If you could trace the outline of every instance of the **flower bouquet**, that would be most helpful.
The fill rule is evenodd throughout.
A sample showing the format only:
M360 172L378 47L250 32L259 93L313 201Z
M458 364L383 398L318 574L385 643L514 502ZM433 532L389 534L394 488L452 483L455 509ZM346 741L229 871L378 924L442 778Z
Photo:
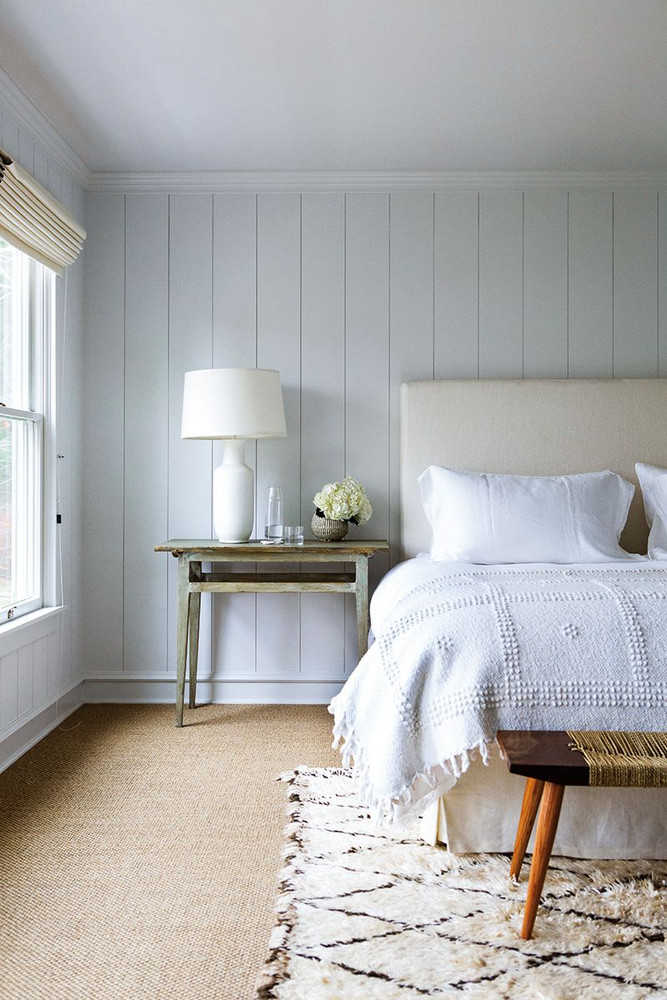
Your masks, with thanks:
M316 510L311 523L312 534L320 540L333 541L341 540L347 533L349 523L360 524L366 523L372 515L373 510L362 486L349 475L341 482L326 483L313 499Z

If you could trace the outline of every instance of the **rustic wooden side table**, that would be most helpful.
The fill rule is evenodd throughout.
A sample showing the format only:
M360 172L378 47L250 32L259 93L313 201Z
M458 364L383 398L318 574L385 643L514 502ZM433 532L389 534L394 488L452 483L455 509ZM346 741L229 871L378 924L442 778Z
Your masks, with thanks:
M266 545L257 540L241 543L226 543L205 539L172 539L154 547L156 552L169 552L179 560L178 573L177 673L176 694L176 727L183 727L184 688L188 647L190 663L189 708L195 708L201 593L315 592L354 593L356 598L358 650L360 658L366 651L369 625L368 606L368 560L377 552L386 552L390 549L387 540L344 540L336 543L307 540L302 545ZM300 572L240 573L218 572L215 565L220 563L261 563L354 564L354 572L335 573L321 570ZM202 563L212 563L210 573L202 570Z

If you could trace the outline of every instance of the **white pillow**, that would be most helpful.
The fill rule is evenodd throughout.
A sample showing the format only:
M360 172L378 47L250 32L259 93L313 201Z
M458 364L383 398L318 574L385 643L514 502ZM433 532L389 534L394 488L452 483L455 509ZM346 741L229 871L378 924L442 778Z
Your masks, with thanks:
M620 548L618 540L626 520L634 489L630 483L611 471L562 476L521 476L465 472L430 465L419 478L424 509L433 531L431 557L439 561L459 561L484 564L537 562L566 563L597 562L637 558Z
M652 559L667 559L667 469L637 462L635 466L641 489L646 520L650 530L648 542L648 556Z

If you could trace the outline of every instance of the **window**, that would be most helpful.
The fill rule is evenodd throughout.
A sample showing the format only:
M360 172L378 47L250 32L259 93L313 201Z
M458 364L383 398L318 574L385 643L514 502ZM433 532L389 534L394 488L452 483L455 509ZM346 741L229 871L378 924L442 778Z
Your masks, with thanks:
M54 274L0 238L0 622L37 609L43 605L44 499L44 461L47 409L50 396L49 372L51 353L53 286Z

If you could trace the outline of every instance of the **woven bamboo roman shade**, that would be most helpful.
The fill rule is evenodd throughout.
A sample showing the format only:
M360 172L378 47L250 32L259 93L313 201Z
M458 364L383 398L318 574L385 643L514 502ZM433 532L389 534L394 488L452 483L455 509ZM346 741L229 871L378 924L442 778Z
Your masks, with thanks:
M58 201L25 171L13 161L9 155L0 149L0 237L60 275L79 256L86 232Z

